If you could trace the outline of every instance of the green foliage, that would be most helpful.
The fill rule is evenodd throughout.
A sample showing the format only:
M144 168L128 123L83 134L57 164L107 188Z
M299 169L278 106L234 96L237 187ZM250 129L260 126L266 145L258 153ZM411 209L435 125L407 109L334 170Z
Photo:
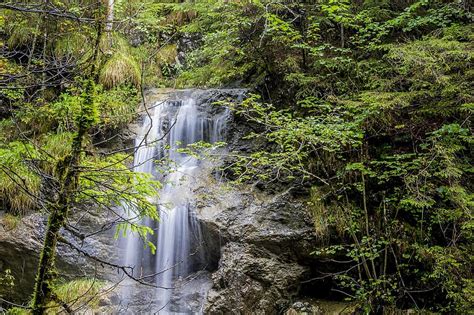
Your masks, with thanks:
M6 312L7 315L30 315L31 313L28 309L16 307L15 307L8 309Z
M240 7L236 24L247 22L244 26L217 29L223 32L233 30L232 40L249 52L240 60L230 54L212 55L220 48L205 37L196 53L216 58L190 65L189 76L206 68L207 82L225 83L219 69L212 80L214 65L237 61L232 65L247 66L249 82L261 89L275 104L269 104L256 95L251 95L240 104L227 104L256 130L245 137L254 143L254 151L247 154L235 152L229 169L236 183L255 181L268 185L278 181L298 187L311 186L308 208L313 215L316 235L328 246L314 251L318 258L351 261L350 267L334 274L339 290L346 292L367 312L387 311L393 307L414 307L434 311L461 313L472 308L472 241L473 237L472 148L472 131L470 123L473 103L472 68L473 61L472 26L467 24L471 14L457 1L415 1L408 5L369 1L359 5L352 1L331 1L315 6L303 4L283 5L266 2L262 6ZM255 33L253 37L237 32L247 27ZM267 78L263 87L260 78Z
M16 141L0 147L0 194L4 202L8 205L8 209L12 212L18 214L25 213L36 208L36 202L35 198L40 192L41 179L38 175L31 171L33 161L37 159L38 155L36 149L30 144Z
M322 155L331 154L349 147L360 147L363 135L357 122L347 121L351 114L345 108L305 103L304 107L311 107L318 111L323 111L324 115L313 115L305 117L295 117L288 111L276 111L272 105L259 103L259 97L253 95L236 106L229 104L239 115L245 116L247 120L261 125L265 128L264 132L257 132L248 134L246 139L259 139L269 141L275 145L270 152L257 152L247 156L238 156L233 167L233 171L238 174L241 182L254 178L262 180L298 180L301 176L305 179L313 178L317 179L314 174L308 171L306 163L314 151L318 151ZM275 172L271 177L260 169L271 166ZM338 139L337 143L333 139Z
M12 288L14 285L15 280L11 273L11 270L7 269L1 274L0 275L0 285L3 286Z
M246 2L234 1L223 2L221 1L212 1L212 5L203 1L192 5L188 4L184 6L183 10L188 10L191 8L197 12L197 18L189 24L183 26L181 31L190 34L201 33L201 30L205 29L202 40L203 44L199 50L192 51L186 60L189 71L183 71L178 78L178 85L183 86L219 86L235 80L239 80L246 75L253 66L248 57L252 52L247 49L248 47L241 45L239 37L241 32L250 31L252 25L253 17L242 14L246 10L254 10L259 4L250 4Z
M100 87L97 97L98 106L101 118L100 119L100 124L102 128L108 129L108 128L112 129L124 127L135 119L137 111L138 105L140 102L139 94L136 88L127 86L120 86L115 88L107 90L101 90Z
M80 180L79 187L75 202L78 204L87 204L91 203L95 205L95 211L103 211L112 209L120 204L125 210L127 217L134 218L120 223L117 228L116 233L116 238L121 234L126 235L129 231L136 234L144 240L146 245L154 252L155 248L154 244L146 239L148 235L153 235L154 231L150 228L139 223L144 218L149 218L156 221L159 219L156 204L161 183L152 178L151 174L135 172L126 166L127 160L131 159L131 155L120 154L116 154L102 158L94 158L86 159L83 164L83 172Z
M81 112L81 105L85 101L84 88L72 88L66 93L61 94L56 101L36 104L26 103L16 113L16 123L22 126L26 126L40 134L49 132L51 130L60 133L65 133L73 131L77 129L77 119ZM98 122L98 127L105 130L119 128L131 122L136 117L136 109L140 100L138 92L135 88L128 86L121 86L110 89L105 89L99 85L95 87L95 108L91 115L93 120ZM10 120L0 120L0 128L9 128L11 134L15 133L14 123Z

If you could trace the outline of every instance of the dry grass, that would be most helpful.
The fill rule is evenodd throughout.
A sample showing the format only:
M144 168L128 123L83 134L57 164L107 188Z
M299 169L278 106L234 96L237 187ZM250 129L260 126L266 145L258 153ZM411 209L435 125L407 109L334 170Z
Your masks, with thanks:
M113 55L104 65L100 75L100 82L103 86L107 88L112 88L124 84L128 83L133 85L136 87L140 87L141 77L141 73L140 68L137 62L130 56L124 53L120 52Z
M349 213L354 210L351 204L344 204L342 208L335 203L327 204L323 201L322 194L323 193L316 188L312 188L308 204L308 208L312 216L315 233L319 239L323 241L328 239L333 230L341 237L345 235L347 227L351 225Z
M60 300L68 305L73 311L82 312L86 309L93 309L98 307L99 298L100 298L99 294L103 284L101 281L94 279L78 279L57 285L54 289L54 292ZM48 310L46 314L57 314L63 310L62 307L55 302L50 302L48 306Z
M0 172L0 196L4 199L8 201L10 211L15 214L24 214L36 207L36 201L31 195L37 196L40 191L40 178L33 173L28 171L24 167L20 166L11 172L8 171L4 172Z
M320 195L316 189L312 189L311 192L310 198L308 202L308 209L309 209L313 219L314 230L319 240L324 240L328 237L329 233L328 210L322 201Z
M10 207L10 211L16 214L24 214L33 209L37 207L35 200L26 192L19 188L17 184L10 180L3 180L0 177L0 186L3 186L0 191L0 194L8 200ZM28 177L25 182L26 182L26 188L31 194L35 195L39 195L39 186L40 186L38 178Z

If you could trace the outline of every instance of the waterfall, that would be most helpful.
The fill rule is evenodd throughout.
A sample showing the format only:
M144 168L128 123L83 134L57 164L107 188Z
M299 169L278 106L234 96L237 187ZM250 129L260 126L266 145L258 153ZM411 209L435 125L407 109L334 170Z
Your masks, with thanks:
M150 240L157 246L156 255L152 255L149 249L144 249L143 242L137 236L129 235L126 240L124 265L134 267L134 277L143 277L157 286L153 293L147 289L145 298L136 295L143 290L133 285L126 286L124 295L129 303L141 304L146 299L150 305L142 310L160 314L179 313L198 313L210 284L209 277L189 276L205 267L203 256L201 231L195 217L192 202L196 197L193 188L202 178L206 161L184 153L179 149L198 142L214 143L223 140L229 111L223 108L215 110L211 105L198 101L199 91L183 91L169 95L169 99L156 102L150 109L142 124L140 134L135 140L137 149L134 158L135 171L150 173L164 184L159 195L158 209L160 214L160 223L144 220L142 223L157 231ZM192 301L186 300L186 296L191 296Z

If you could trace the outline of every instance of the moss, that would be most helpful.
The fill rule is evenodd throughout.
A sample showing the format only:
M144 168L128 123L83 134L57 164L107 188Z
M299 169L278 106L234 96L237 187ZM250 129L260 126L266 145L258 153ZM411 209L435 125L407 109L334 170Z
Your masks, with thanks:
M27 309L18 307L13 307L15 308L8 309L5 314L6 315L30 315L31 313L31 311Z
M16 228L19 224L21 221L21 217L14 215L10 214L6 214L0 221L2 225L3 225L5 230L12 230Z

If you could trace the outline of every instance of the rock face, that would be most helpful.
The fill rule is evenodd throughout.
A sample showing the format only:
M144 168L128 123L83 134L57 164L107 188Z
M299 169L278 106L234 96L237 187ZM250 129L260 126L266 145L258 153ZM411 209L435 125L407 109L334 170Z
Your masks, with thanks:
M10 300L18 302L25 298L25 293L32 293L32 282L35 276L39 254L38 248L41 248L42 243L41 236L44 229L44 225L39 215L35 215L29 220L22 220L15 229L10 229L7 225L0 224L0 271L4 272L10 270L14 279L15 286L13 291L7 292L5 287L0 288L0 296ZM0 220L1 224L4 220Z
M306 268L295 263L282 261L277 255L253 245L248 245L231 242L226 244L222 249L222 255L217 272L213 273L213 287L208 296L208 304L206 308L206 313L216 313L225 314L234 312L243 313L250 313L273 314L283 309L291 297L298 292L298 283L303 279L306 272Z
M311 252L314 248L316 241L310 219L303 204L286 195L268 196L261 194L226 189L217 184L204 186L200 194L208 197L198 208L197 214L202 226L202 230L208 255L209 265L217 269L212 276L213 286L208 295L208 302L205 309L205 314L247 314L251 313L266 314L277 314L286 308L292 298L298 295L301 281L308 278L310 273L308 265L311 261Z
M37 213L23 217L15 228L9 228L5 223L0 215L0 271L10 270L14 278L14 285L13 289L0 286L0 296L10 302L23 303L28 302L33 290L38 261L43 243L43 238L47 222L46 216ZM94 275L103 279L112 270L87 258L76 250L67 245L59 243L57 253L56 263L60 278L69 279L77 277L90 277ZM87 238L82 242L78 242L70 233L63 231L64 238L73 245L92 256L110 260L116 253L113 239L110 235L110 231L98 234L92 238ZM100 228L100 222L104 222L104 218L83 216L81 220L85 232Z
M206 248L208 266L214 271L212 276L213 286L209 292L204 314L279 314L291 305L291 301L299 294L301 282L311 276L310 266L313 262L311 254L318 242L310 216L305 207L305 200L294 197L288 192L268 194L250 187L235 187L215 180L211 176L203 174L200 181L200 186L196 188L198 199L195 206ZM252 145L241 140L242 135L246 133L244 124L231 123L229 131L228 141L233 151L246 152Z

